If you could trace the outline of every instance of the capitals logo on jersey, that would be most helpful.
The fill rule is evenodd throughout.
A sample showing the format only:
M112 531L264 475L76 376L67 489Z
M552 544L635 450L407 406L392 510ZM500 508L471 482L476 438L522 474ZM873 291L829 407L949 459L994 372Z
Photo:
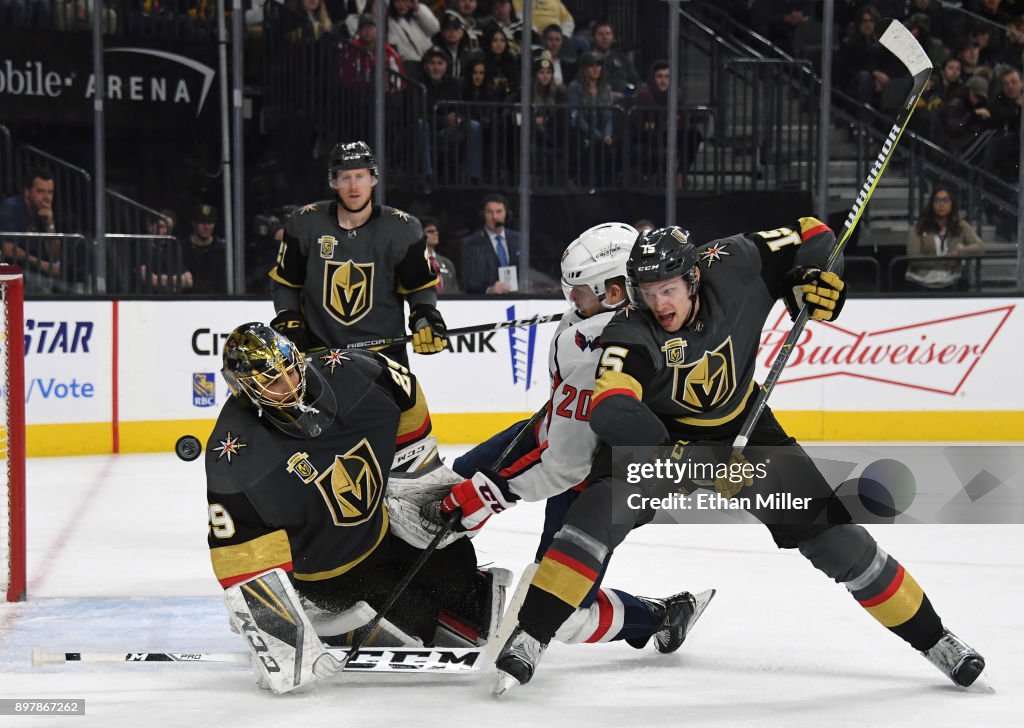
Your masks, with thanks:
M694 412L706 412L727 401L732 395L736 386L736 376L732 341L730 336L716 350L705 353L701 359L691 364L676 367L672 398L676 403Z
M337 526L353 526L362 523L371 517L379 508L384 490L385 482L376 456L367 439L363 438L357 445L343 455L336 455L333 463L315 482Z
M596 351L601 348L600 336L590 339L577 329L575 336L575 343L580 350L585 352L589 350L592 351Z
M343 325L351 325L363 318L373 306L373 285L374 263L357 263L349 260L342 262L326 261L324 271L324 296L323 305L326 311L336 320Z

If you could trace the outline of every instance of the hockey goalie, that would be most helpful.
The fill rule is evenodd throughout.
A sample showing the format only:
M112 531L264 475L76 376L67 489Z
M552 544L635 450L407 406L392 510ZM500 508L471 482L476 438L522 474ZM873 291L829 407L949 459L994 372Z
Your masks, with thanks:
M220 413L206 452L210 553L214 572L223 588L232 629L247 639L259 685L279 694L309 688L343 667L324 646L354 644L433 537L419 518L421 504L438 499L461 479L439 463L425 399L416 378L404 367L375 352L327 350L307 362L288 338L259 322L236 327L225 343L222 372L232 393ZM500 620L509 573L502 569L478 570L472 541L455 532L441 542L366 642L367 646L480 646L486 642Z

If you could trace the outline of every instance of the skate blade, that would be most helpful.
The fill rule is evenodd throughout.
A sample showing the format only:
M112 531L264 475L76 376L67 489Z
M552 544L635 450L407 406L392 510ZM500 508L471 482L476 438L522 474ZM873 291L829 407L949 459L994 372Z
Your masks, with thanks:
M511 689L520 685L519 681L509 674L498 669L496 683L492 691L492 697L499 698Z
M685 635L688 635L707 607L717 592L717 589L709 589L694 596L694 610L693 615L688 624Z

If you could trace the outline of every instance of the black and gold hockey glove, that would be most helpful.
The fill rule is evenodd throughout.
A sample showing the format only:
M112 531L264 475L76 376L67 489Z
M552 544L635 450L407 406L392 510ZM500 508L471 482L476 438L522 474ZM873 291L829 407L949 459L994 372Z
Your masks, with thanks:
M301 314L297 311L284 309L269 323L272 328L292 341L302 353L320 345L311 335Z
M836 321L844 305L846 296L845 284L837 273L825 272L815 267L802 267L793 269L788 273L784 291L784 301L792 319L795 320L800 311L805 305L809 307L809 317L819 321Z
M443 319L436 307L428 304L416 304L411 311L409 321L409 329L413 336L412 341L413 350L419 354L434 354L443 351L448 345L447 328Z

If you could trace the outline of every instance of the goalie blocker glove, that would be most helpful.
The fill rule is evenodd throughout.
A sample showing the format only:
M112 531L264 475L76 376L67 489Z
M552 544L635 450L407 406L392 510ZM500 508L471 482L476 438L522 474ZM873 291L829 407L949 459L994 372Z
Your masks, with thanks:
M322 345L314 340L301 313L288 309L279 312L275 318L270 322L270 326L279 333L287 337L302 352L306 352L311 349Z
M784 301L793 321L805 305L809 307L809 314L812 319L820 321L836 321L844 305L846 296L845 284L837 273L823 271L815 267L802 267L791 270L787 275L784 293Z
M509 488L508 481L495 473L480 471L471 478L455 485L441 503L441 513L447 515L457 511L461 514L456 530L475 531L481 528L491 516L513 507L519 499Z
M416 304L411 311L409 319L409 328L412 335L412 345L415 352L419 354L433 354L441 352L448 347L447 327L439 311L434 306L427 304Z

